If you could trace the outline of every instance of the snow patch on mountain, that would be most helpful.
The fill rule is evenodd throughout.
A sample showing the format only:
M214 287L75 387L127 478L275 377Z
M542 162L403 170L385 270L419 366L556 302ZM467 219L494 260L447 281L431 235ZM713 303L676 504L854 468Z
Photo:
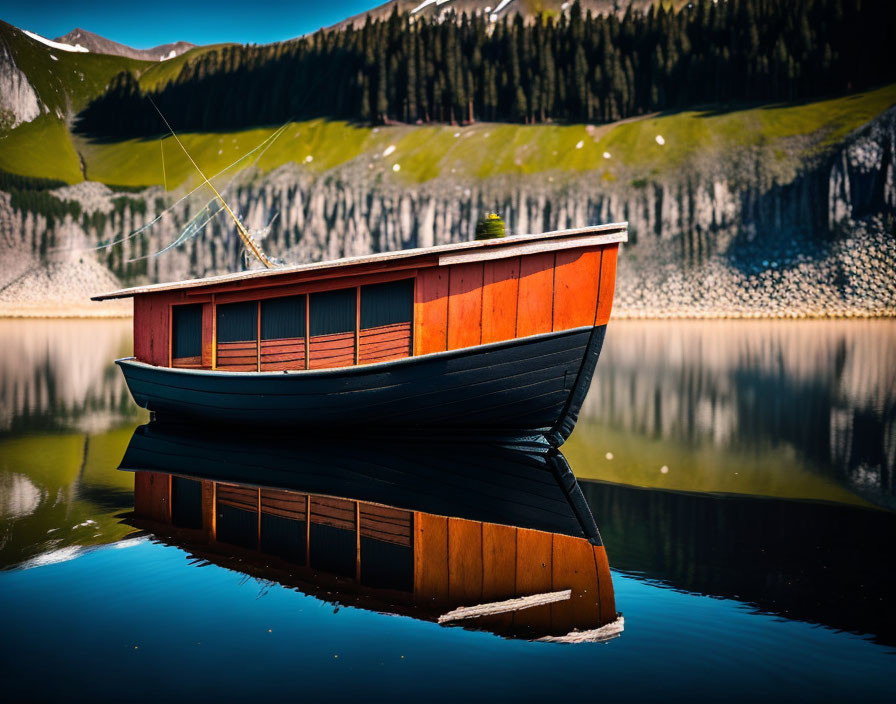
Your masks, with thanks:
M52 48L70 52L89 52L88 49L79 44L75 45L66 44L50 40L35 33L23 29L22 31L31 38Z

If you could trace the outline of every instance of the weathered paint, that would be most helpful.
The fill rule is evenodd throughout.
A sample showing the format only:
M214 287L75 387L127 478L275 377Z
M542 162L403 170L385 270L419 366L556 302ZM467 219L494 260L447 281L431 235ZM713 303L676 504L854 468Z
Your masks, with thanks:
M328 276L319 273L314 281L293 282L288 276L265 288L263 280L252 279L202 288L137 294L134 301L134 347L137 360L159 366L185 366L236 371L270 371L315 369L363 364L474 346L549 332L607 323L612 310L618 243L600 245L439 266L436 259L414 261L414 269L382 272L363 267L351 275ZM415 276L413 326L389 327L333 335L246 343L218 343L215 338L215 311L218 304L358 286ZM171 360L171 305L203 302L201 358Z

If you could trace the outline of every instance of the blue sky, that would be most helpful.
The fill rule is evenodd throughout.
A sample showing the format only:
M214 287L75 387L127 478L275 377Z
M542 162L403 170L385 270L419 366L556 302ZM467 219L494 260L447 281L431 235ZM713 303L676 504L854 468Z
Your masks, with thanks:
M139 2L97 0L0 0L0 19L50 38L58 37L78 27L137 48L146 48L182 39L199 45L220 42L265 43L291 38L331 25L345 18L384 3L386 0L193 0L146 0Z

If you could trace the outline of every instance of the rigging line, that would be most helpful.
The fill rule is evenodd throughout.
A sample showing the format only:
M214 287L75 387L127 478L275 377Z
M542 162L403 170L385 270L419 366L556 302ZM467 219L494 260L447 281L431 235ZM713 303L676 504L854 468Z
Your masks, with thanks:
M109 242L90 247L79 248L75 247L62 248L64 247L53 248L49 251L67 251L74 250L93 251L108 248L132 238L142 233L160 221L163 216L175 208L197 191L204 187L205 183L201 183L167 208L163 210L150 222L128 234ZM210 178L214 179L225 173L263 147L265 152L284 129L289 125L288 121L261 143L232 163L219 171ZM208 203L213 202L217 198L211 198ZM232 183L233 178L226 188Z
M259 248L250 234L214 186L205 175L185 147L151 97L147 96L150 103L157 112L183 151L206 183L212 190L224 206L228 214L233 220L237 227L240 237L247 248L266 268L272 268L273 264L270 261Z
M150 222L128 234L110 242L91 247L81 247L53 248L49 251L95 251L108 248L133 238L141 234L161 220L164 215L172 210L206 184L200 183L170 206L162 211ZM214 179L225 173L263 147L265 151L279 137L289 124L298 118L300 112L305 106L314 91L310 89L305 92L293 115L287 118L281 126L264 141L229 165L219 171L210 178ZM316 83L320 83L333 70L330 66L327 71L320 73L316 76ZM207 205L216 199L212 198ZM233 179L231 181L225 189L232 183ZM260 154L255 163L260 159Z
M211 221L215 216L224 210L224 206L220 206L215 212L210 214L201 224L197 224L191 228L195 220L199 218L205 211L201 211L175 240L159 251L145 255L125 260L125 263L130 263L158 256L169 250L182 244L196 237Z
M207 219L202 225L198 226L191 233L189 231L193 224L217 199L212 197L206 204L186 225L180 235L162 249L156 252L127 260L126 263L137 261L151 257L157 256L162 253L182 244L191 239L195 238L218 213L222 212L223 206L213 213ZM271 140L253 162L253 167L273 143ZM228 183L222 190L225 191L230 187L238 174L235 174ZM268 229L279 215L278 211L267 225ZM284 124L276 133L280 132L288 125Z
M164 139L160 139L160 148L162 165L164 190L167 192L167 177L166 173L164 153L164 149L163 145Z

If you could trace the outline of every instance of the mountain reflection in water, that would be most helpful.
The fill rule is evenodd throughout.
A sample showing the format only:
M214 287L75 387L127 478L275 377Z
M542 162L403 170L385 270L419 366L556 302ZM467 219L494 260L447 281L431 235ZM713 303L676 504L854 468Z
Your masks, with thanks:
M715 491L876 504L896 508L896 321L687 321L613 322L575 433L563 449L579 476L629 484L695 491Z
M132 320L32 320L0 319L0 437L11 432L33 432L37 430L77 429L87 432L100 432L125 420L137 420L138 413L119 371L110 362L116 358L132 354Z
M398 444L379 438L293 438L280 445L256 434L220 438L213 447L181 428L160 438L131 401L111 358L130 353L130 321L0 321L0 601L5 607L0 652L0 678L9 701L190 700L408 698L438 701L548 700L561 691L570 699L620 701L717 700L745 701L888 701L892 698L894 627L892 549L896 536L894 497L894 322L612 322L580 424L562 450L580 483L563 470L567 464L531 438L497 442ZM566 583L571 598L471 619L436 623L457 607L498 603L512 597L551 594ZM124 457L126 467L155 471L166 490L148 504L167 509L153 519L135 516L135 473L116 470ZM533 641L549 638L600 640L606 614L607 584L625 618L625 632L606 643L563 647ZM421 552L441 523L439 555ZM138 515L144 511L145 479L137 483ZM607 542L604 562L598 559L597 537ZM204 526L215 517L215 542ZM215 502L202 503L215 483ZM185 491L194 508L182 512Z

